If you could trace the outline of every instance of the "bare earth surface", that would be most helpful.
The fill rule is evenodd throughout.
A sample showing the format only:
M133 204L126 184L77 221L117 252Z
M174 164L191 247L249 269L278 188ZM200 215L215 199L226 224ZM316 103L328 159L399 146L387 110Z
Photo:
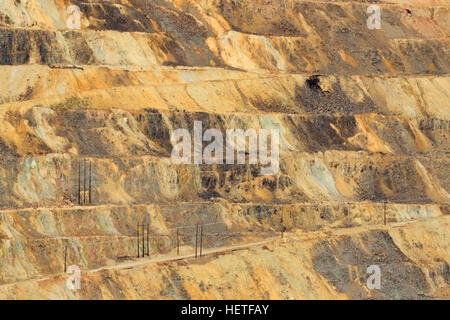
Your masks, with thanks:
M450 94L449 3L443 0L390 1L216 0L155 0L49 1L1 0L0 10L0 299L450 299L449 199ZM280 172L270 176L260 175L261 165L176 165L171 162L172 134L178 127L192 131L194 121L202 121L204 129L280 129ZM149 222L149 257L137 259L136 224ZM81 268L81 290L68 290L64 268L73 264ZM366 8L373 3L381 8L381 30L368 30ZM370 290L366 284L368 265L381 266L381 290ZM81 30L67 28L67 6L76 4L81 10ZM194 258L196 224L204 224L203 257ZM90 194L79 179L79 167L88 162ZM177 226L179 230L180 256L176 250Z

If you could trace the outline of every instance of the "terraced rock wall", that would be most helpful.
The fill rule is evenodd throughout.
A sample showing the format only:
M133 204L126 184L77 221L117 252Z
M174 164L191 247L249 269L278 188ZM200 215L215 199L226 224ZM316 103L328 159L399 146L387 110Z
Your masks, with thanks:
M449 258L448 238L450 97L449 6L446 1L349 1L185 0L47 1L3 0L0 7L0 297L119 298L441 298L448 294ZM359 235L319 240L306 249L302 241L273 245L273 250L255 249L244 258L226 254L218 259L207 258L203 266L166 263L128 272L112 271L115 285L106 289L103 274L88 275L90 270L132 259L136 256L136 224L150 221L152 257L176 255L176 227L209 224L204 246L209 249L256 241L286 232L339 232L345 228L360 228ZM182 127L192 133L194 121L201 121L204 129L276 129L280 130L279 172L269 176L260 175L261 165L175 164L171 161L174 131ZM378 253L383 252L383 263L390 265L388 290L379 294L365 292L364 285L349 284L344 265L373 264ZM42 286L37 279L62 274L66 262L80 266L90 284L78 293L60 292L58 281ZM255 283L266 283L251 294L243 283L239 291L217 280L233 259L245 259L245 272ZM157 289L162 278L183 278L186 283L157 291L136 286L136 281L153 281ZM368 30L366 8L372 3L381 7L382 29ZM80 190L79 169L84 160L91 164L90 194ZM81 11L81 29L67 29L67 7L77 5ZM387 231L390 223L418 222L420 231ZM183 233L182 252L192 252L196 242L193 228ZM273 278L258 262L261 257L282 269L280 277ZM435 260L414 247L417 242L439 251ZM205 270L215 270L206 290L198 289ZM312 277L306 282L296 283L300 273ZM402 263L402 272L393 273L393 263ZM353 256L349 261L341 260L345 250ZM368 246L375 248L361 258L361 251ZM402 255L397 251L405 247L415 252ZM80 199L91 195L90 204L80 204ZM336 256L342 265L330 263ZM351 243L361 241L363 245L357 248ZM192 272L193 276L184 278L184 272ZM157 272L161 279L148 276ZM437 225L437 233L428 234Z

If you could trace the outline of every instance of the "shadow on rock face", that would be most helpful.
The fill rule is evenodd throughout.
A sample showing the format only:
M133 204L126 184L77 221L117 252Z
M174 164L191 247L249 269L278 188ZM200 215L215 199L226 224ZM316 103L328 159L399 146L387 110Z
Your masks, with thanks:
M376 107L372 100L369 97L365 96L363 101L356 103L351 101L343 91L339 82L333 83L332 86L331 91L323 90L320 84L320 75L313 75L307 79L304 86L296 86L296 92L295 96L297 101L304 109L306 113L322 114L329 113L343 113L347 114L368 113L376 111Z
M382 299L423 299L429 290L427 282L423 273L412 261L407 258L395 244L386 232L374 231L360 237L346 236L333 243L324 242L318 243L312 249L314 269L330 281L337 290L348 294L351 299L365 299L369 298ZM380 266L381 289L368 289L366 283L369 275L366 268L372 265Z
M147 16L131 6L127 5L123 5L103 3L85 3L81 1L75 1L74 3L79 6L81 11L84 16L88 17L91 22L89 29L102 30L112 30L132 32L154 32L157 31L153 28L152 23Z

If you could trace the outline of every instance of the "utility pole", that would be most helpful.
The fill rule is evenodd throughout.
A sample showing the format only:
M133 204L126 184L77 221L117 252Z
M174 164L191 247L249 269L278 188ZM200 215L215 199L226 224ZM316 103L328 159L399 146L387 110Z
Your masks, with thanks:
M142 225L142 257L145 257L145 241L144 243L145 239L145 227L143 223Z
M196 228L196 235L195 250L195 258L197 258L198 244L198 230L199 226L197 223Z
M78 161L78 204L81 205L81 163L82 162Z
M67 245L65 245L64 250L64 273L66 273L67 267Z
M202 247L203 231L203 227L201 224L200 229L200 258L202 255Z
M149 256L149 223L147 223L147 256Z
M140 256L139 243L140 245L139 239L140 241L139 236L139 224L137 224L137 251L138 255L137 254L138 259Z
M84 167L83 170L83 204L87 203L86 202L86 159L84 159L83 162Z
M92 204L91 190L92 180L92 163L93 162L89 161L89 204Z
M177 252L178 257L179 255L179 228L177 228L176 231L177 231L176 238Z

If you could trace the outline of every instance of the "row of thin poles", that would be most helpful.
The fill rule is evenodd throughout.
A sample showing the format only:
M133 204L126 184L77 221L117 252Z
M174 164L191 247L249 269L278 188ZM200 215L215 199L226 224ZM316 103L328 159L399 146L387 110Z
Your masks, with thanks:
M67 270L67 243L64 247L64 274Z
M142 257L149 256L149 238L150 234L149 229L149 224L148 223L144 224L137 224L137 258ZM196 224L196 228L195 251L195 257L201 257L203 252L203 225ZM177 255L181 254L180 253L180 232L178 227L176 230L176 239Z
M78 162L78 203L79 205L88 203L92 205L92 198L91 194L92 188L92 162L85 159ZM87 162L89 165L89 170L87 170ZM86 191L88 191L88 199L86 196ZM81 176L83 171L83 179Z
M195 243L195 258L202 257L203 253L203 241L204 235L203 230L204 232L204 226L202 225L197 224L196 226ZM180 228L176 228L176 242L177 254L179 257L180 253ZM285 228L282 228L281 233L281 238L285 237L284 236Z
M203 240L203 226L197 224L196 231L196 241L195 256L197 259L198 255L198 246L199 248L199 254L200 258L202 256Z
M149 256L149 223L145 223L147 224L138 224L137 227L137 258L142 257Z
M141 224L137 224L137 258L149 256L150 250L149 242L150 232L149 223L145 223ZM204 226L197 223L196 227L195 240L195 258L202 257L203 253L203 239L204 235L203 230ZM180 256L180 236L183 236L180 233L180 227L176 227L176 241L177 255ZM91 203L91 163L89 160L89 203ZM79 164L79 203L81 203L81 186L81 161ZM65 245L64 250L64 272L66 272L67 266L67 245ZM384 224L387 225L386 216L386 202L383 203L384 219ZM84 177L86 177L86 160L83 161L84 167ZM285 226L281 230L281 238L284 238ZM83 184L84 190L86 190L86 186L85 183ZM86 197L83 198L85 204ZM84 178L84 182L87 180Z
M203 248L203 225L196 224L196 228L195 247L195 258L200 257L202 256ZM180 255L180 232L178 227L176 230L176 241L177 255Z

